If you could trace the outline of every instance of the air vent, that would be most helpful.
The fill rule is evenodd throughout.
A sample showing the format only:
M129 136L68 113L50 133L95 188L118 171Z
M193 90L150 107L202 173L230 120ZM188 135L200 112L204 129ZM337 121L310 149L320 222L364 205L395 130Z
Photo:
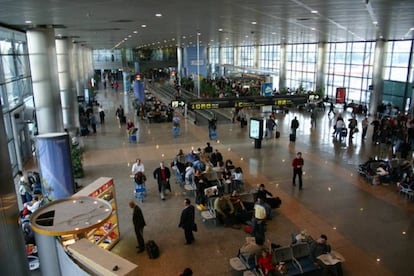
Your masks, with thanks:
M133 20L125 19L122 19L118 20L114 20L109 22L116 23L130 23L135 22Z

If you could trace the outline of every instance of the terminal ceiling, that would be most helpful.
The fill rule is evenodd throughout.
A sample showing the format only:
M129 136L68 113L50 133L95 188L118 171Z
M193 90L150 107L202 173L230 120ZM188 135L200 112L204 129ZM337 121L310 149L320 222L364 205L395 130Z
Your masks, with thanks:
M53 27L56 36L69 37L74 41L95 49L122 47L134 48L141 47L192 46L196 45L198 35L200 45L225 46L260 45L287 43L363 41L370 41L378 39L393 40L414 39L414 0L253 0L179 0L175 1L167 0L69 0L0 0L0 24L21 30L36 28Z

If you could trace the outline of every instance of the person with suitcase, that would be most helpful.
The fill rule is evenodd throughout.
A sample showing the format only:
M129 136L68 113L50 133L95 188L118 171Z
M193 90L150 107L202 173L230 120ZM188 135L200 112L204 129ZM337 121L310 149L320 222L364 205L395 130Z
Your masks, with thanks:
M129 204L130 208L133 209L133 223L136 236L138 243L137 249L137 253L142 253L145 249L145 244L143 236L143 230L146 225L144 217L142 211L139 206L134 203L136 202L130 201Z
M298 176L299 180L299 190L302 190L303 186L302 185L302 168L304 164L304 161L302 157L302 153L300 152L298 152L296 156L297 157L292 160L293 174L292 184L294 188L296 185L296 176Z
M291 142L295 142L296 138L296 131L299 126L299 123L296 116L295 116L293 120L291 122L291 129L290 140Z

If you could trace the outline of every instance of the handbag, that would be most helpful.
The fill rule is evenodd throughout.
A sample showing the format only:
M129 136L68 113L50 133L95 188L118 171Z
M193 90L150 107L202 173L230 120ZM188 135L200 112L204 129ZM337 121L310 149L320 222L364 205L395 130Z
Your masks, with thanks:
M193 224L193 229L191 229L195 232L197 232L198 231L198 227L196 223Z

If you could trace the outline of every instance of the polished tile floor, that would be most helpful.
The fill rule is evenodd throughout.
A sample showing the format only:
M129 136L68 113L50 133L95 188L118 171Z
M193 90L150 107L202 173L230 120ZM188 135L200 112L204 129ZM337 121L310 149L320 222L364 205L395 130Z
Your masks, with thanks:
M263 140L262 149L255 149L246 129L241 129L238 124L220 123L217 129L219 140L211 145L219 149L226 159L230 159L243 168L247 185L254 186L262 182L275 195L279 196L283 203L269 223L266 237L275 243L286 245L290 243L291 235L305 229L315 238L324 232L328 237L329 243L346 258L343 268L345 275L413 275L414 264L411 260L414 255L414 222L413 217L414 203L399 195L395 185L372 186L359 176L356 170L358 164L365 162L369 157L380 154L376 146L371 145L370 139L361 141L360 133L356 134L351 144L348 139L343 143L334 142L331 137L333 120L321 111L317 120L317 128L310 128L310 114L293 110L287 114L277 113L278 128L281 133L280 139ZM98 128L98 133L81 139L85 149L84 158L85 177L77 181L84 186L101 176L114 177L116 187L121 240L111 251L139 265L139 275L177 275L186 267L191 267L196 275L237 275L230 266L228 260L235 255L247 236L243 231L204 223L199 214L195 214L199 230L195 235L196 243L185 247L183 230L177 227L185 193L180 186L175 185L165 201L160 200L152 173L161 160L169 164L180 148L189 153L192 148L204 147L208 139L207 126L195 125L183 119L180 137L173 138L170 123L150 124L135 117L131 105L131 97L122 93L116 93L110 90L99 91L98 100L106 110L106 123ZM140 204L147 223L144 232L145 240L154 239L158 244L162 253L158 259L150 260L145 252L140 254L135 253L136 242L131 219L132 213L127 204L133 197L133 188L130 176L131 165L137 157L143 160L147 177L148 195L144 203ZM115 108L120 104L124 105L129 118L133 118L139 129L139 142L135 144L128 143L125 128L119 126L115 118ZM292 172L290 164L297 151L302 151L304 160L304 190L293 189L291 183ZM295 143L289 142L289 125L294 116L298 118L300 125ZM344 113L345 118L349 118L351 114Z

